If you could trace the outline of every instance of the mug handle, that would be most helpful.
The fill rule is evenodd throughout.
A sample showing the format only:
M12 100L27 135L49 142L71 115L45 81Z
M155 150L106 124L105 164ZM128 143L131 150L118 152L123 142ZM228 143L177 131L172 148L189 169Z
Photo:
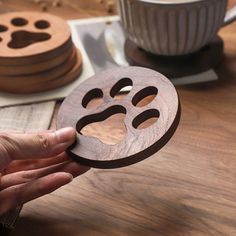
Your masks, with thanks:
M236 4L234 7L227 11L225 16L223 26L225 26L231 23L236 20Z

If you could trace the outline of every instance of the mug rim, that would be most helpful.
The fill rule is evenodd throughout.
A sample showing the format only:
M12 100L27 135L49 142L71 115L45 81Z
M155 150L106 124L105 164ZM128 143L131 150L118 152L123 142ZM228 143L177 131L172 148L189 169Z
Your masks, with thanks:
M191 4L201 2L205 0L188 0L186 3L186 0L179 0L179 2L174 2L174 0L167 0L169 1L161 0L136 0L136 1L145 3L149 3L159 5L157 4L164 5L176 5L187 4Z

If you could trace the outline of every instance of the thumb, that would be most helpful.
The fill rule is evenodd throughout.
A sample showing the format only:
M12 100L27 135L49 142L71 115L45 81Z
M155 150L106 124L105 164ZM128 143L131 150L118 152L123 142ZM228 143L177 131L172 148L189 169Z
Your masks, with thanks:
M41 158L45 158L57 155L64 151L71 145L75 142L76 135L76 131L71 127L67 127L53 132L44 132L33 134L0 134L0 167L1 165L1 160L5 159L6 163L5 162L5 167L11 160L28 159Z

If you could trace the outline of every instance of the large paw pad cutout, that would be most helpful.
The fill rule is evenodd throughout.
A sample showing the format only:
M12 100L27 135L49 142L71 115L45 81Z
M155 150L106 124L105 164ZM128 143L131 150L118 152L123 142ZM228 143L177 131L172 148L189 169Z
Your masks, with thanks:
M17 31L12 33L12 39L8 44L9 47L11 48L15 48L15 49L19 48L23 48L35 43L45 41L49 39L50 39L51 36L49 34L45 33L36 33L20 30L22 31Z
M180 106L177 93L174 87L169 80L162 75L152 70L138 67L129 67L125 68L116 68L105 71L92 77L83 83L68 96L64 101L61 107L58 115L57 126L59 128L71 126L77 129L77 143L68 151L69 155L79 162L92 167L103 168L114 168L129 165L142 160L153 154L163 147L173 135L178 125L180 117ZM126 135L122 141L114 145L107 145L95 137L89 137L82 134L81 130L89 124L102 121L117 113L121 113L125 114ZM126 96L121 99L116 99L116 95L124 86L132 86L131 90ZM96 107L90 108L87 106L93 98L102 98L103 102ZM144 121L155 118L155 122L148 126L142 127ZM153 99L147 104L139 102L152 95Z

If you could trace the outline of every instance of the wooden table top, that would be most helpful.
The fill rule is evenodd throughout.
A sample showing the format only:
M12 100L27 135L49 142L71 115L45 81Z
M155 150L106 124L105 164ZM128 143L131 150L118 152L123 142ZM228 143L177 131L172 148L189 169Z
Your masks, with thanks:
M53 236L76 235L150 235L171 236L175 235L198 236L206 235L219 236L225 235L230 236L236 236L236 94L236 23L221 29L220 34L225 42L225 56L218 70L220 81L213 83L195 86L177 87L182 106L182 115L180 125L171 141L157 154L137 164L125 168L110 170L93 169L66 186L55 192L26 204L23 209L12 235L36 236L49 235ZM106 130L98 126L96 130L91 128L88 133L92 134L99 133L106 138L108 129L110 136L114 135L114 140L120 139L122 127L118 126L121 116L107 122ZM9 10L20 9L9 0L9 6L6 0L1 6L7 5ZM68 18L70 14L67 8L65 15L61 11L53 12ZM94 9L95 15L104 14L106 12ZM71 17L83 17L86 15L71 13ZM236 4L236 0L231 0L229 5Z

